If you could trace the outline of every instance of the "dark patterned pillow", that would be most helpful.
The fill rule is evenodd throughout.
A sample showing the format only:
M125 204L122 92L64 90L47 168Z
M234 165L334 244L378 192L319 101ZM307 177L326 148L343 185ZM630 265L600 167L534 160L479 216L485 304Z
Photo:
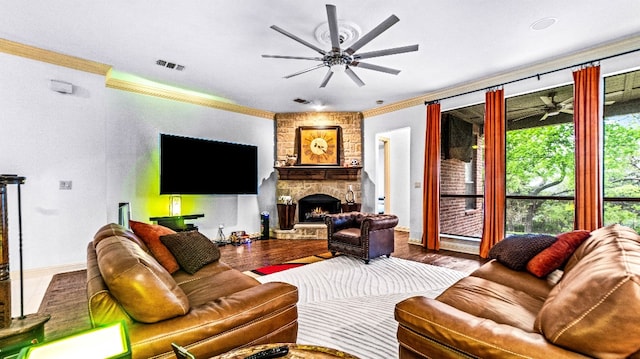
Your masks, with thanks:
M536 255L554 243L558 239L554 236L541 234L525 234L521 235L512 235L505 238L493 246L489 252L489 259L494 259L511 269L519 271L526 270L527 263Z
M182 269L191 274L193 274L207 264L217 261L220 257L218 246L198 231L186 231L168 235L161 236L160 239L173 255Z

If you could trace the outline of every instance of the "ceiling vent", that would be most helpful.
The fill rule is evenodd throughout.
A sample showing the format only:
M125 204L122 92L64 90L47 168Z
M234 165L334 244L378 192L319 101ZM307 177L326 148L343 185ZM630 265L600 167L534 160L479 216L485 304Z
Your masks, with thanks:
M175 63L166 61L161 59L160 59L156 61L156 63L157 65L171 69L173 69L178 71L182 71L186 68L185 67L184 65L180 65Z

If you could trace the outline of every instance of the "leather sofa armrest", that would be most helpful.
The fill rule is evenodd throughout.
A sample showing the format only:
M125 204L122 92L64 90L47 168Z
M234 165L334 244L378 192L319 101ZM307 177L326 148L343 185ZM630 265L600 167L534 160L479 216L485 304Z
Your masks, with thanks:
M398 224L399 220L397 215L387 214L380 215L370 216L363 218L361 226L362 229L368 227L369 231L384 229L393 228Z
M297 313L298 291L297 287L283 282L267 282L191 308L190 313L160 322L135 326L129 331L133 349L137 358L158 357L168 357L171 353L171 343L197 343L189 345L190 351L198 358L211 357L245 345L280 328L293 325L297 328ZM158 356L158 348L166 348L167 352ZM289 341L296 342L295 335Z
M529 332L507 325L497 323L491 320L474 316L439 301L421 296L407 298L396 305L394 313L395 319L399 322L398 339L402 347L404 335L415 335L435 341L464 353L483 358L498 357L530 357L534 354L536 358L588 358L581 354L563 349L550 343L539 333ZM407 339L413 344L413 339Z

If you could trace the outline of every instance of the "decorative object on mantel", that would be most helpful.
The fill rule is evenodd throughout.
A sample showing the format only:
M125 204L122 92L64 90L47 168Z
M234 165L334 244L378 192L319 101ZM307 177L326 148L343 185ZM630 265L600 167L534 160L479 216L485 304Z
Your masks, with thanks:
M351 166L359 166L359 161L356 159L352 159L351 162Z
M298 160L297 165L330 165L339 166L340 162L341 133L341 126L300 126L297 130Z
M279 225L281 230L289 230L293 229L295 222L296 204L292 200L291 196L282 195L278 197L277 209L278 211L278 217Z
M21 198L20 184L24 184L25 177L14 175L0 175L0 314L0 354L3 358L13 354L17 354L21 348L40 342L44 340L44 324L51 318L48 314L24 314L23 286L24 282L23 277ZM7 188L8 184L17 184L17 190L19 242L20 278L20 316L12 319L11 292L11 284L9 262L8 212L7 211Z
M287 154L286 156L285 165L288 166L293 166L296 164L298 156L295 154Z
M354 194L352 185L348 185L348 190L345 196L345 199L348 204L352 204L355 203L355 194Z

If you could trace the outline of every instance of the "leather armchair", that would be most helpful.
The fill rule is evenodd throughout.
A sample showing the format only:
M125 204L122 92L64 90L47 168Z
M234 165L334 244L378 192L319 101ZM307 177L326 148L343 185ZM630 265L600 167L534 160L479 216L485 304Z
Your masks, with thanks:
M324 217L327 226L328 242L328 248L334 256L337 252L356 257L364 260L367 265L371 259L384 255L389 257L394 250L394 235L395 227L398 223L398 216L391 214L375 214L359 212L347 212L349 213L329 214Z

